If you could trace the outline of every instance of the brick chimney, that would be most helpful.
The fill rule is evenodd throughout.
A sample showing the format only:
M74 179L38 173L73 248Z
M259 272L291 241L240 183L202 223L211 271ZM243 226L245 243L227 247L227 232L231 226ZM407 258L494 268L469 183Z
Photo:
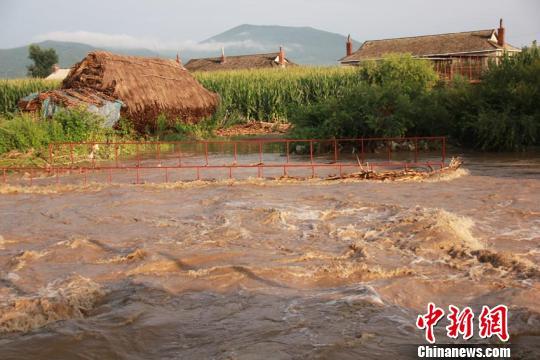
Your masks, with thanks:
M222 64L226 63L226 59L224 49L224 47L222 47L222 51L220 63Z
M503 26L503 20L501 17L500 21L500 25L497 32L497 41L498 45L502 47L503 46L505 45L505 29Z
M278 61L281 66L284 66L285 64L285 52L282 46L280 46L279 54L278 57Z
M56 73L60 68L58 64L54 64L52 67L52 73Z
M352 55L353 51L353 46L350 34L349 34L347 39L346 48L346 56L348 56Z

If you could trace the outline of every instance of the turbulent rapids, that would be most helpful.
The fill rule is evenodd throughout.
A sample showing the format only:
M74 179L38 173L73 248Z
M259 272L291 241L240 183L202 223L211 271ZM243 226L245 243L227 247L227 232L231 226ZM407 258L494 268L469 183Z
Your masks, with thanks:
M260 358L269 353L274 358L403 358L411 345L422 341L422 333L413 325L418 313L423 312L427 302L477 307L506 303L510 309L510 332L524 359L538 350L540 327L540 251L540 174L517 177L503 169L480 177L482 163L471 168L471 174L450 175L448 181L386 182L341 180L321 182L313 181L260 182L132 186L122 185L58 191L4 190L0 207L0 358L9 359L23 352L28 359L51 358L71 358L84 346L87 358L206 358L229 359Z

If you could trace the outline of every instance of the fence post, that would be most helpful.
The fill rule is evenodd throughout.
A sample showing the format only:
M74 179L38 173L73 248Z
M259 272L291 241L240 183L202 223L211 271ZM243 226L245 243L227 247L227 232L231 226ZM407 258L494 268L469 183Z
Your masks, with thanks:
M48 147L49 153L49 163L52 168L53 166L53 145L51 142Z
M139 147L139 143L137 143L136 146L136 151L137 167L141 166L140 165L140 158Z
M364 163L364 155L365 151L364 146L364 140L362 137L361 142L361 163Z
M95 159L96 155L94 153L94 147L95 149L94 143L89 144L91 145L92 162L92 167L95 168Z
M70 145L70 158L71 166L73 169L74 163L74 147L73 143L68 144Z
M442 140L442 162L444 165L446 158L446 137L443 137Z
M414 139L415 159L414 157L415 161L415 164L419 163L418 162L418 139L416 136Z
M207 167L209 163L208 158L208 142L205 141L204 143L205 147L205 164Z
M311 140L309 141L310 145L310 161L312 165L313 163L313 140Z
M334 162L337 162L338 158L337 145L337 140L335 139L333 140L334 146Z
M182 144L183 143L179 142L179 149L178 166L181 167L182 167Z

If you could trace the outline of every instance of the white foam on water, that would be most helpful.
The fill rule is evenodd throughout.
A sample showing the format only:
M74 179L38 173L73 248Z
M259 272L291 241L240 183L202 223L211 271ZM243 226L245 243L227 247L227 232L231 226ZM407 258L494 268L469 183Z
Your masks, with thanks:
M101 286L90 279L77 275L54 281L39 290L37 295L18 297L6 299L0 303L0 333L13 332L27 332L56 321L74 318L82 318L88 314L94 307L100 298L104 296L105 292Z
M455 214L439 208L436 213L436 222L437 226L454 234L465 243L473 250L477 250L485 248L485 245L480 242L472 233L472 229L475 224L471 218Z

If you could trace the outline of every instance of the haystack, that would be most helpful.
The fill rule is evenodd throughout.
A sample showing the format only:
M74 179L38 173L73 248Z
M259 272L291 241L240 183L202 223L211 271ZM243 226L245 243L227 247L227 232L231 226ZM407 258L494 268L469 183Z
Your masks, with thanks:
M219 101L218 95L207 90L179 64L173 60L166 59L123 56L101 51L96 51L88 54L83 60L72 67L68 76L63 80L62 90L69 90L72 95L76 93L86 94L92 93L101 98L120 100L122 104L121 115L132 121L136 129L142 132L148 128L154 128L158 115L163 114L170 120L195 123L215 112ZM70 108L70 103L59 104Z
M172 60L166 59L123 56L101 51L90 52L81 62L73 66L69 74L63 82L63 88L77 89L82 88L90 88L123 101L122 115L132 120L136 128L142 131L148 126L154 127L156 118L161 114L166 115L168 119L178 119L184 122L195 123L205 117L214 113L218 104L218 95L207 90L200 84L179 64Z

